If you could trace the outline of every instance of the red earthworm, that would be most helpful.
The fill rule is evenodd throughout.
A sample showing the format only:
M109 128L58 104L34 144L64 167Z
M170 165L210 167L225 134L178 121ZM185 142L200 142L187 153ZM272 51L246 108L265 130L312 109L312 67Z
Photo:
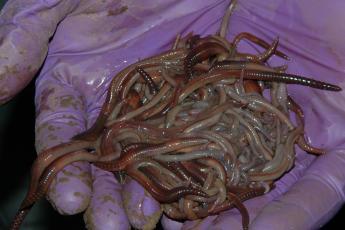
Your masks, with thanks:
M265 41L259 38L254 35L247 32L245 32L238 34L233 40L233 42L232 42L235 47L237 47L238 43L243 39L246 39L256 44L257 44L265 49L269 49L270 45ZM285 54L280 51L276 50L275 50L274 54L275 54L280 57L284 59L289 60L289 57Z
M107 121L105 125L108 127L114 123L120 121L124 121L129 120L139 115L143 112L151 108L157 104L165 95L170 89L172 87L168 84L165 84L158 93L158 94L153 97L151 101L146 104L133 111L128 113L121 117L115 120L111 120Z
M15 228L24 217L36 198L43 196L59 168L77 159L73 152L85 150L96 157L95 165L119 175L126 173L141 184L160 202L174 202L165 209L170 215L180 219L194 219L216 214L232 207L237 207L242 215L244 228L248 227L249 219L248 214L241 201L257 196L272 189L265 182L272 183L292 167L295 158L294 143L297 139L302 148L313 148L303 142L303 111L289 100L284 83L306 85L317 88L336 91L341 89L337 86L295 75L282 73L283 67L272 68L265 62L274 54L286 58L288 57L277 50L278 38L271 45L247 33L239 34L231 43L224 38L228 24L228 16L233 9L232 2L225 15L218 35L210 35L202 38L191 33L184 38L177 38L172 49L181 48L131 65L123 70L112 79L107 94L107 98L95 123L90 129L74 138L88 140L87 144L80 142L73 142L63 151L58 147L47 153L39 165L35 167L29 198L25 200L16 217ZM242 53L236 49L240 39L247 39L266 49L257 55ZM289 117L288 109L296 112L297 129L292 123ZM271 101L267 101L261 93L265 88L271 91ZM91 162L95 160L81 157Z
M161 168L153 167L142 167L137 169L144 173L153 183L157 184L167 190L171 190L172 188L180 186L184 186L184 181L180 180L176 175L173 175L179 179L177 180L176 180L172 177L161 173L161 169L165 168L161 166L159 167ZM142 164L146 164L147 162L147 160L142 160L144 161L138 161ZM174 173L168 170L166 171L169 171L169 174L174 174ZM154 162L156 161L152 161L150 162ZM156 164L158 164L157 161Z
M185 168L181 162L160 162L172 171L180 178L185 181L191 180L191 185L195 187L200 187L202 183L203 182L199 180L199 177L197 177L191 173Z
M36 190L40 179L45 169L53 162L60 157L61 157L72 152L83 149L92 148L94 144L92 142L84 141L72 141L70 142L64 143L53 147L46 150L39 154L32 166L31 171L31 179L29 189L29 193L31 193Z
M277 72L276 70L269 67L265 65L258 63L254 63L249 61L231 60L225 60L221 61L218 61L214 63L211 67L209 71L211 72L215 70L223 69L232 70L243 70L241 69L250 70L262 71L273 72Z
M107 96L99 114L96 121L93 126L89 129L80 134L79 134L72 138L78 140L87 140L89 141L96 140L98 136L103 130L105 124L109 116L112 112L115 106L119 101L118 95L123 84L127 79L131 77L134 72L136 67L146 68L161 62L167 60L175 58L179 58L183 59L185 57L186 51L185 49L177 49L179 50L168 51L161 54L157 56L151 57L143 60L138 63L130 65L115 76L112 80L110 84L109 88L107 92Z
M233 195L230 191L228 194L228 196L232 201L233 199L234 206L240 211L242 218L242 224L243 230L248 230L249 228L250 219L248 211L244 205L243 204L240 198L234 194Z
M228 53L228 50L223 46L217 43L213 42L206 42L192 49L185 59L184 63L185 71L187 74L189 80L193 79L193 66L209 58L210 57L215 55L226 54Z
M327 152L323 149L317 148L312 146L308 144L304 136L304 134L301 134L301 136L297 141L298 146L303 150L309 153L320 155L324 154ZM296 114L297 121L299 124L300 125L304 127L304 113L301 107L289 96L288 97L288 108Z
M234 189L228 187L229 190L228 195L228 199L223 203L212 210L212 212L208 212L208 215L216 215L219 213L229 209L235 206L235 199L237 200L238 204L239 204L244 201L255 197L263 195L265 193L266 189L262 187L246 188L240 190L242 191L234 193L232 192ZM246 216L245 212L241 213L242 215ZM237 188L234 190L236 191L239 189Z
M96 162L95 164L96 166L108 171L120 171L125 169L129 164L135 160L146 158L151 158L155 156L178 150L185 147L190 146L202 144L207 142L207 140L199 138L177 138L166 142L166 143L162 144L157 144L153 146L150 146L146 148L141 148L135 149L124 155L121 155L120 158L110 162Z
M150 118L156 117L164 115L164 111L165 113L168 109L169 110L170 105L173 103L174 97L175 92L176 94L176 88L173 92L169 92L162 98L161 102L156 105L157 106L152 107L144 112L139 116L138 117L139 120L146 120Z
M147 84L149 88L151 94L156 95L158 91L158 87L155 82L154 82L150 76L143 68L139 67L137 67L136 70L143 78Z
M184 88L180 95L179 99L179 103L187 97L191 93L195 90L207 84L229 78L238 78L242 77L247 80L275 81L279 82L283 82L289 84L294 84L305 85L311 87L325 90L336 91L340 91L341 89L340 87L331 84L296 75L289 74L283 73L274 73L265 71L261 71L241 70L243 71L235 70L219 70L200 76L196 79L190 81Z
M177 187L176 187L170 190L167 190L158 184L155 183L149 178L141 172L140 171L136 169L136 164L135 164L131 166L126 170L128 174L128 175L137 181L158 201L162 203L171 203L186 195L199 195L197 196L207 197L207 195L200 190L192 188L184 187L185 186Z
M195 177L199 179L196 180L201 184L204 184L206 179L206 175L205 173L200 171L200 168L205 166L200 164L200 163L193 161L184 161L180 162L188 171L191 174Z
M88 152L82 151L77 151L59 157L46 168L40 178L39 183L35 189L29 189L11 225L10 229L14 230L19 228L26 215L36 201L40 199L46 194L49 187L52 181L60 170L61 170L67 165L77 161L85 161L92 162L98 160L99 156Z
M227 52L229 55L230 57L230 54L233 48L232 44L226 39L220 36L216 35L208 35L208 36L201 38L195 42L195 44L193 48L200 46L204 44L211 43L216 43L223 47L224 47L225 50L227 50ZM202 64L205 65L209 65L206 63ZM227 54L226 56L228 56Z
M146 141L152 141L152 139L156 139L161 138L165 139L174 138L177 134L183 131L178 128L169 129L163 128L158 128L152 125L143 122L137 121L120 121L115 123L105 131L102 137L100 148L101 155L106 155L106 153L114 151L113 147L113 140L125 130L128 129L132 130L136 130L138 134L146 138Z
M279 42L279 40L277 37L268 48L262 53L258 55L249 55L247 56L247 60L255 62L266 62L275 52ZM242 54L238 54L236 55L240 55Z

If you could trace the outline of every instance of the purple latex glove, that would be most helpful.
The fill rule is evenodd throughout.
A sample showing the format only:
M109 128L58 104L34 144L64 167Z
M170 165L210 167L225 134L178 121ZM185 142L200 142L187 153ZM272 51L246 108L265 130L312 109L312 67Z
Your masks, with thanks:
M207 1L201 0L187 1L157 0L145 1L145 5L139 0L120 1L106 0L102 1L52 0L14 0L7 3L0 16L0 103L10 99L28 83L43 64L36 86L37 119L36 124L36 146L38 152L55 145L67 141L73 136L91 126L98 115L112 77L123 68L136 61L168 49L178 33L186 34L191 31L203 35L216 33L225 9L229 2L224 0ZM296 166L276 183L276 188L266 195L244 202L250 213L252 229L304 229L317 228L331 218L343 204L345 180L345 137L342 133L345 127L342 117L345 112L345 92L335 93L298 86L289 86L290 95L304 108L306 119L306 132L312 144L325 148L329 154L317 158L297 150ZM267 41L272 41L276 36L280 36L280 49L291 57L288 72L296 73L339 84L340 88L345 88L343 77L345 59L345 47L342 41L345 36L345 25L341 24L345 2L336 0L330 4L323 2L293 0L289 1L280 0L240 1L230 21L228 39L243 31L254 33ZM82 162L66 167L57 177L50 189L48 199L61 214L72 214L85 211L86 226L91 229L128 229L130 224L137 228L154 226L161 212L159 205L134 181L130 180L122 187L111 174ZM163 217L162 223L166 229L216 228L221 229L241 229L241 217L236 209L198 221L188 221L182 224ZM242 42L240 50L253 48ZM277 64L279 60L272 59L272 65Z

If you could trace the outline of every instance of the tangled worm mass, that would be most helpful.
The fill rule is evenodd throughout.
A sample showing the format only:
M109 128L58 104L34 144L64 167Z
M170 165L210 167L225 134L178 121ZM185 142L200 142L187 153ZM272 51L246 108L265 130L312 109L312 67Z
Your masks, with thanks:
M18 229L27 213L37 200L45 196L50 184L58 172L67 165L77 161L87 161L102 169L113 172L122 180L129 176L138 182L162 205L164 213L169 217L176 220L197 220L235 207L241 212L243 228L247 230L249 223L249 215L242 201L268 193L274 186L274 182L293 167L295 156L295 144L305 151L317 155L324 154L323 150L310 146L304 136L304 119L303 110L287 93L287 84L297 84L324 90L337 91L342 90L337 86L304 77L286 73L286 66L270 67L267 62L274 55L288 60L288 56L278 50L278 38L270 44L249 33L241 33L231 41L225 40L225 28L230 12L223 21L219 34L202 37L190 33L184 37L178 36L171 50L130 65L114 77L108 90L107 98L95 123L90 129L76 136L69 142L53 147L41 153L33 164L30 188L12 224L11 229ZM237 48L239 42L245 39L263 48L264 52L256 54L241 53ZM295 121L289 118L290 111L295 114Z

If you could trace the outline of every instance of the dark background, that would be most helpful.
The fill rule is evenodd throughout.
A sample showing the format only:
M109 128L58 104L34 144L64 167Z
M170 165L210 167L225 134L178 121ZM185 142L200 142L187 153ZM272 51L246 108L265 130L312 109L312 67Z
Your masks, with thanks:
M28 188L30 167L36 157L36 153L34 147L34 123L35 119L34 102L34 80L30 85L10 102L0 107L0 160L1 164L0 171L0 179L1 183L0 194L0 230L7 229ZM46 200L40 200L33 208L27 217L22 227L23 230L54 230L66 228L71 229L84 229L82 214L71 216L63 216L58 214L50 205ZM321 229L337 229L336 225L341 223L345 216L345 209L343 208L329 223ZM6 1L0 0L0 10Z

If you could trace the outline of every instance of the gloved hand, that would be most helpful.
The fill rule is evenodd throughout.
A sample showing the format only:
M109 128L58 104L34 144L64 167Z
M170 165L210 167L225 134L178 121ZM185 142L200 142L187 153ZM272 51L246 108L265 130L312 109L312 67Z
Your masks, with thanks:
M229 0L205 1L201 0L189 1L128 1L16 0L11 0L3 9L0 16L0 104L8 101L32 79L44 63L36 82L36 147L38 152L68 140L92 125L98 115L112 77L127 65L170 48L177 34L191 32L203 35L216 33ZM294 168L276 183L276 188L266 195L244 202L250 213L252 229L305 229L316 228L329 220L343 204L345 181L345 136L341 134L345 125L342 121L345 105L345 91L337 93L297 86L289 86L290 95L304 108L306 119L306 132L312 144L326 149L328 153L324 156L316 158L298 150ZM230 21L228 39L243 31L250 32L268 41L272 41L276 36L280 36L280 49L291 57L288 72L310 76L337 84L345 89L345 82L342 78L345 50L342 40L345 34L345 27L341 24L342 10L345 5L342 1L334 1L330 4L312 1L254 0L240 1ZM144 192L143 188L133 180L122 186L116 181L111 173L105 172L84 162L79 162L66 167L58 176L50 188L48 198L56 209L62 214L72 214L84 211L86 224L90 229L128 229L130 224L137 228L154 225L161 213L159 204ZM189 228L197 227L202 228L241 229L241 219L238 210L234 209L199 221L188 221L182 224L163 217L162 224L167 229ZM244 50L253 48L242 42L240 49ZM278 60L272 59L272 65L277 64Z

